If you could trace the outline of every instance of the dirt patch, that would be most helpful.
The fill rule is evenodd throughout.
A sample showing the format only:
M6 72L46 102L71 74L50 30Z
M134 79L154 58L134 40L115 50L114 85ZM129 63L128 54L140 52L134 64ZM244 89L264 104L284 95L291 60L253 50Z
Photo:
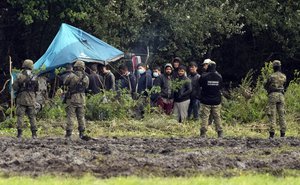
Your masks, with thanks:
M105 177L135 175L142 176L148 175L171 176L184 176L196 174L225 174L235 170L271 172L277 174L287 169L300 170L300 139L296 138L288 138L284 140L277 139L273 140L265 139L247 139L229 138L225 139L173 138L162 139L142 138L101 138L91 141L86 141L76 140L69 142L62 138L41 138L33 141L29 139L21 142L14 138L7 138L1 138L0 149L0 166L2 173L9 174L35 175L50 174L69 174L74 175L87 173L91 173L100 177Z

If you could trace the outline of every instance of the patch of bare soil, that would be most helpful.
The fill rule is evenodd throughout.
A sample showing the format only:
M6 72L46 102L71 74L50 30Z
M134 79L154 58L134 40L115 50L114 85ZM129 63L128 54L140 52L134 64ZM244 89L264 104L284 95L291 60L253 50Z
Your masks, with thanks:
M145 176L149 175L168 176L187 176L197 174L211 174L215 175L224 174L237 170L265 172L271 172L279 175L284 170L292 169L295 170L300 170L300 139L296 138L276 139L272 140L266 139L241 139L237 138L215 139L183 138L168 138L164 139L144 138L100 138L90 141L75 140L67 142L64 138L40 138L35 140L27 139L19 141L15 138L2 137L0 144L0 170L5 174L29 175L56 174L66 174L75 175L89 173L101 177L125 176L132 175Z

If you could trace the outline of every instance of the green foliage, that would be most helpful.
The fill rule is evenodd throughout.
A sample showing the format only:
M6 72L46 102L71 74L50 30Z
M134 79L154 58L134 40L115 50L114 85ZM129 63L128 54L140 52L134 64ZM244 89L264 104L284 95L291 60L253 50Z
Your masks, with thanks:
M29 25L38 22L42 21L46 22L53 17L59 16L58 17L63 20L69 20L72 22L83 20L88 18L89 13L88 13L91 7L89 2L82 0L71 0L73 1L67 0L68 1L62 0L41 1L29 0L7 0L9 4L11 4L14 8L18 8L19 10L17 13L18 19L26 25Z
M60 121L58 120L63 120L66 116L65 108L65 104L63 104L62 99L59 95L56 95L54 98L45 103L44 107L41 108L43 109L39 112L38 113L37 118L42 119L55 120Z
M122 89L117 95L117 92L113 91L105 91L87 98L87 119L94 120L109 120L119 118L128 118L132 116L131 112L137 104L137 100L132 99L130 94L126 89Z
M300 105L299 101L300 97L300 73L299 71L295 71L294 75L294 79L290 82L287 90L285 94L286 100L286 107L287 113L293 114L295 118L299 120L300 118Z
M283 50L290 56L294 56L299 49L300 38L299 34L300 18L300 1L281 1L273 0L257 2L244 0L237 1L239 6L239 10L243 15L245 22L245 24L251 26L252 31L256 35L262 35L266 32L270 38L271 38L282 46Z
M265 111L267 104L267 94L265 88L264 90L264 85L269 75L273 72L271 63L266 63L264 68L262 68L261 73L253 89L253 81L252 79L253 71L251 70L242 81L240 87L235 89L231 90L230 95L231 93L231 99L224 99L223 103L224 109L223 107L224 112L223 116L227 123L248 123L257 121L261 121L265 115Z
M15 118L17 117L12 117L14 118L9 118L2 122L1 121L0 128L1 129L14 128L16 124L17 119Z

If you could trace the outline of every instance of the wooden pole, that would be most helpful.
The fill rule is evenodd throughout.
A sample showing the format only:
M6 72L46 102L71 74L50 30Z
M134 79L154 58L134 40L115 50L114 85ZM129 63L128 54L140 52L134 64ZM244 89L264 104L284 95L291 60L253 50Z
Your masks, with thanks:
M11 79L11 89L10 93L11 97L10 107L11 109L10 114L10 118L14 117L13 116L13 112L14 100L14 92L12 86L13 82L12 67L12 63L11 56L9 56L9 65L10 63L9 68Z

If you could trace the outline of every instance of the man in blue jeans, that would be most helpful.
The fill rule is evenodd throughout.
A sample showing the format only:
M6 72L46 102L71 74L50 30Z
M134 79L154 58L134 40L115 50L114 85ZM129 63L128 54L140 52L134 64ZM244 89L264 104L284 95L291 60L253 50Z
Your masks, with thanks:
M189 65L189 69L190 75L188 76L191 81L192 85L192 92L190 96L190 102L188 110L188 119L191 119L192 113L193 115L194 120L199 120L199 110L200 104L199 97L201 90L199 83L200 76L197 71L198 70L198 66L196 62L191 62Z

